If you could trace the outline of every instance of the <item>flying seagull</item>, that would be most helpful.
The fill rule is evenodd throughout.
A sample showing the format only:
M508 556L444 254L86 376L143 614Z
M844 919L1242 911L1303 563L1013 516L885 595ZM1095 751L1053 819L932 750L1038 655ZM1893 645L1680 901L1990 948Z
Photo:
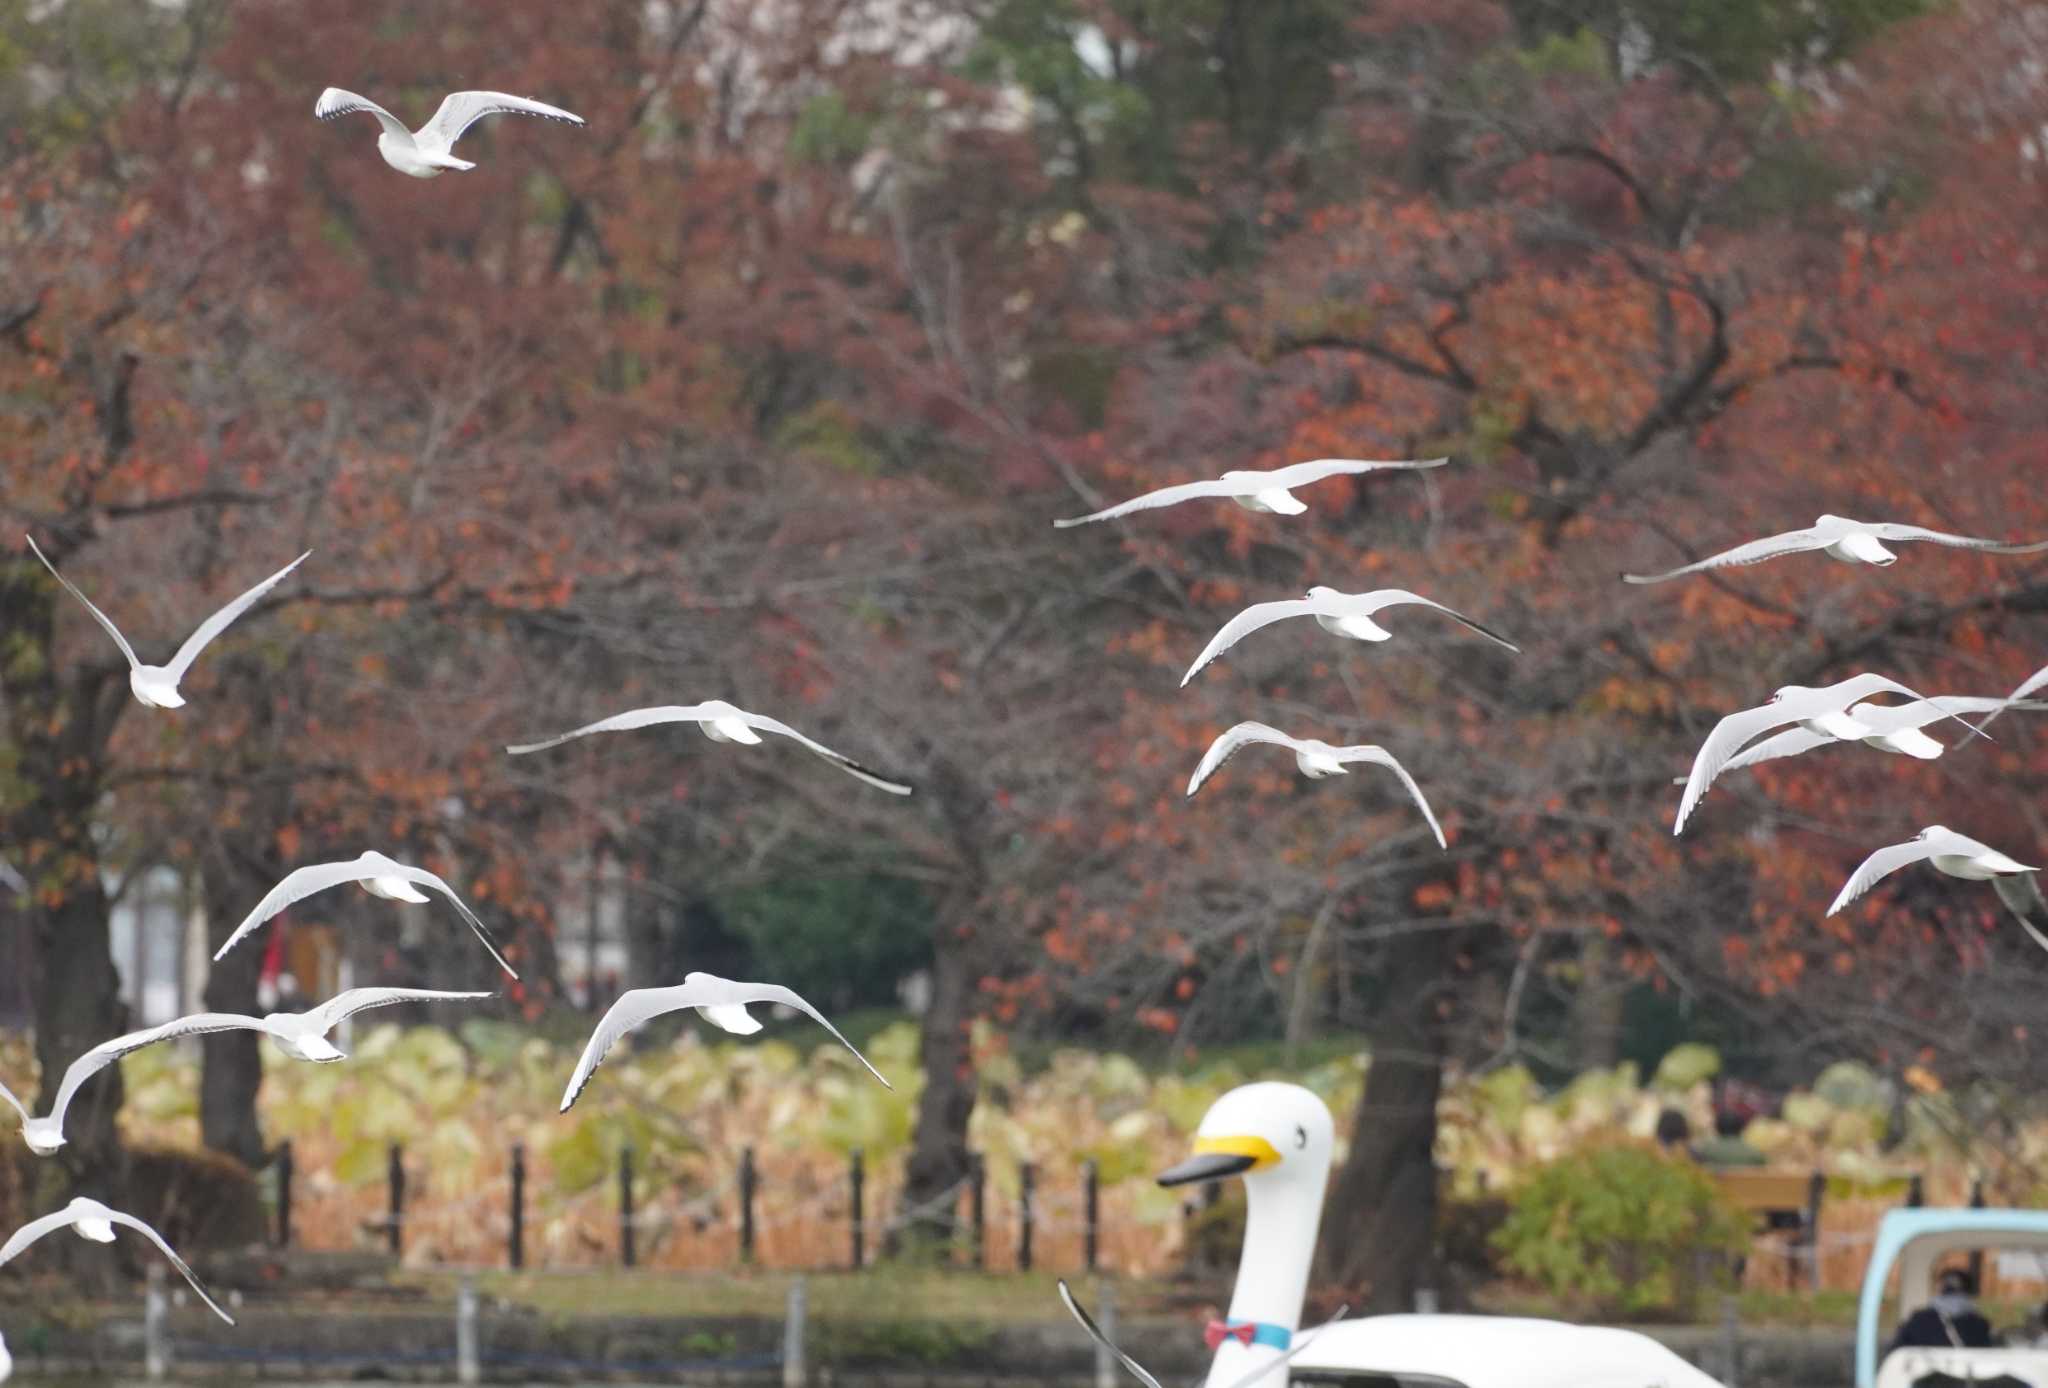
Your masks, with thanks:
M1126 1370L1148 1388L1162 1388L1159 1380L1112 1341L1074 1297L1066 1281L1060 1278L1056 1284L1059 1296L1068 1311L1096 1343L1108 1351ZM1279 1360L1262 1363L1233 1384L1230 1388L1245 1388L1271 1373L1277 1365L1284 1364L1306 1349L1330 1325L1337 1323L1348 1313L1348 1305L1340 1307L1330 1321L1294 1336L1291 1344Z
M1996 712L2013 707L2035 711L2048 709L2048 702L1969 696L1939 696L1902 704L1857 703L1847 710L1848 718L1869 730L1856 740L1882 751L1930 761L1941 756L1947 747L1920 729L1945 717L1967 713ZM1721 773L1799 754L1843 739L1802 725L1752 743L1725 763ZM1687 778L1679 777L1673 783L1684 785ZM1980 729L1991 720L1987 718L1976 726Z
M1335 746L1316 739L1298 739L1258 721L1240 722L1219 735L1208 749L1191 778L1186 793L1191 798L1216 770L1240 749L1251 743L1268 743L1292 749L1300 773L1312 779L1346 774L1346 763L1371 763L1386 767L1398 777L1427 820L1441 848L1447 846L1443 832L1419 786L1391 753L1376 745Z
M1783 686L1766 704L1725 716L1710 732L1696 755L1674 824L1673 835L1680 833L1701 797L1739 751L1764 733L1791 724L1833 740L1861 740L1878 734L1876 729L1848 711L1862 700L1881 692L1895 693L1923 703L1926 697L1886 677L1865 673L1825 687ZM1956 721L1974 736L1988 736L1954 714L1942 714Z
M780 1004L801 1011L824 1027L864 1065L885 1088L894 1088L826 1018L795 992L780 985L734 981L701 972L690 972L680 986L628 990L604 1014L584 1050L565 1089L560 1108L567 1112L611 1049L626 1033L658 1016L694 1007L705 1019L729 1032L744 1035L760 1031L763 1025L745 1010L752 1003Z
M115 642L130 665L130 686L137 700L150 707L178 708L187 702L176 690L179 682L207 645L310 555L309 551L211 615L191 634L166 666L140 664L128 641L105 614L55 568L30 536L26 538L30 547L61 585L82 603Z
M1184 675L1181 684L1184 688L1195 674L1249 633L1289 617L1310 616L1325 630L1346 638L1376 642L1388 640L1392 635L1371 618L1386 607L1417 604L1442 612L1473 631L1518 654L1520 648L1497 633L1439 603L1402 589L1382 589L1359 594L1346 594L1325 586L1312 587L1305 598L1253 604L1226 623Z
M1694 573L1755 564L1784 555L1820 550L1841 561L1862 563L1883 567L1894 563L1897 557L1883 542L1923 541L1982 552L2015 555L2048 551L2048 542L2021 544L1966 537L1898 523L1857 521L1833 515L1821 515L1814 526L1756 540L1670 571L1652 575L1621 574L1623 581L1634 584L1656 583Z
M320 120L332 120L348 114L367 113L375 117L382 128L377 143L378 152L390 167L418 179L434 178L447 170L470 170L475 164L452 156L452 146L478 119L495 114L524 114L583 127L586 121L572 112L531 99L491 91L462 91L449 94L426 124L413 133L386 110L358 94L331 87L323 91L313 111Z
M1825 914L1832 916L1869 891L1885 877L1908 865L1929 861L1940 873L1970 881L1993 881L2001 898L2044 947L2048 944L2029 917L2033 903L2040 901L2039 887L2027 892L2022 884L2033 885L2032 875L2038 871L1979 841L1937 824L1923 829L1912 841L1877 849L1854 872Z
M86 1197L76 1197L63 1209L31 1221L14 1232L0 1248L0 1265L5 1265L29 1246L55 1230L69 1226L82 1238L99 1243L112 1243L116 1238L114 1226L120 1225L140 1232L164 1254L214 1313L231 1326L236 1322L211 1297L187 1264L151 1226L133 1216Z
M1226 498L1251 511L1293 515L1306 511L1306 504L1292 495L1292 489L1334 476L1360 474L1376 471L1429 469L1445 465L1447 457L1413 461L1374 461L1347 459L1318 459L1268 471L1235 470L1224 472L1220 478L1168 486L1084 516L1053 521L1056 528L1067 528L1118 517L1137 511L1167 507L1183 501L1207 498Z
M506 746L508 754L521 755L552 748L570 740L598 732L629 730L658 724L694 722L711 741L753 745L761 743L760 731L787 737L861 781L897 795L911 795L913 786L872 770L798 732L775 719L751 713L719 699L687 706L657 706L627 711L539 742Z
M0 1084L0 1097L21 1116L24 1141L34 1153L48 1156L66 1143L62 1128L71 1103L87 1080L123 1057L151 1045L183 1037L239 1029L267 1032L285 1053L297 1059L319 1062L343 1060L345 1054L325 1040L325 1033L346 1018L364 1009L413 1000L461 1000L488 997L488 993L460 993L398 988L365 988L346 991L317 1008L301 1013L273 1013L261 1018L236 1014L200 1013L122 1035L88 1049L66 1068L49 1115L35 1118L17 1096Z
M446 896L507 975L517 980L518 975L502 957L480 919L442 878L432 872L402 863L374 851L366 851L353 860L310 865L296 869L285 877L250 911L213 956L216 961L253 930L298 901L330 887L353 882L378 897L418 904L430 900L416 888L421 885Z

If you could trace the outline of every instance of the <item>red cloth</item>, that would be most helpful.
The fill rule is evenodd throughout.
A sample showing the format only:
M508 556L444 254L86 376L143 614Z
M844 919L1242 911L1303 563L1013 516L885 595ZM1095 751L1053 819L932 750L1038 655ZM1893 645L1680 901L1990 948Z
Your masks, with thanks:
M1212 1320L1205 1326L1204 1337L1206 1347L1212 1351L1218 1349L1226 1339L1235 1338L1248 1347L1254 1343L1255 1325L1249 1322L1233 1324Z

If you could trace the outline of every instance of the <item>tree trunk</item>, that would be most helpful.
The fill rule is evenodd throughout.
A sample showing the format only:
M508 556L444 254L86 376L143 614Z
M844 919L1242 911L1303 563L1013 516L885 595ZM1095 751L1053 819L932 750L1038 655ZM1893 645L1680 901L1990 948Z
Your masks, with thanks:
M977 971L972 960L971 937L962 939L948 912L935 931L931 999L921 1024L921 1064L925 1083L919 1099L913 1145L906 1169L899 1212L903 1222L884 1244L888 1256L929 1254L952 1237L956 1205L943 1197L969 1174L967 1128L979 1090L971 1052L972 1007Z
M1589 933L1583 937L1579 955L1579 980L1571 1005L1575 1063L1580 1069L1611 1068L1619 1063L1624 1022L1624 1004L1631 981L1612 965L1610 943L1603 934Z
M10 653L0 671L7 695L8 727L21 794L0 822L0 842L8 842L32 888L24 902L30 928L36 1051L41 1073L37 1112L49 1112L67 1066L88 1049L125 1031L128 1018L111 954L108 904L92 829L103 785L106 738L127 704L128 690L107 667L95 667L63 680L55 659L55 585L29 556L0 569L0 648ZM125 1166L115 1121L124 1096L119 1066L109 1066L81 1087L69 1107L63 1130L67 1141L55 1162L37 1164L36 1208L52 1208L70 1194L88 1194L119 1206L125 1194Z
M957 1204L946 1197L970 1172L967 1128L978 1094L970 1031L986 942L980 933L986 877L982 855L989 799L949 760L937 758L927 779L954 853L958 875L937 913L933 936L932 993L921 1027L921 1065L924 1081L899 1209L900 1223L883 1244L889 1257L932 1252L953 1235Z
M93 874L70 885L60 900L39 902L33 913L37 968L35 1003L36 1050L42 1076L37 1111L49 1113L66 1068L88 1049L127 1030L129 1017L110 952L107 898L97 876L95 859L80 864ZM65 1145L60 1151L74 1191L118 1203L124 1170L115 1122L124 1097L120 1066L111 1064L83 1084L71 1100L64 1123ZM69 836L64 825L51 826L60 840Z
M268 1162L256 1106L262 1078L261 1036L251 1031L233 1030L203 1035L200 1111L202 1141L208 1148L233 1156L253 1168ZM219 846L209 856L203 875L209 954L223 944L250 905L261 899L283 872L268 826L256 825L247 842L265 846L250 859ZM206 1010L258 1015L257 984L265 954L259 942L249 942L211 964L203 997Z
M1345 1160L1327 1205L1318 1249L1317 1278L1354 1290L1353 1311L1364 1314L1411 1311L1418 1289L1438 1287L1436 1250L1437 1176L1434 1155L1438 1103L1447 1051L1446 1027L1438 1012L1450 956L1450 932L1441 930L1391 940L1379 984L1381 999L1370 1028L1371 1062Z

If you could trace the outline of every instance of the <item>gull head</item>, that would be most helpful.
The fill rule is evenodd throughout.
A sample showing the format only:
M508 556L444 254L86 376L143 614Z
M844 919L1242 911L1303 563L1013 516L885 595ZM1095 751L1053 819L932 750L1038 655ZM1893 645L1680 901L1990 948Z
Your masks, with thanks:
M59 1121L48 1116L30 1117L23 1125L22 1134L25 1142L31 1151L38 1155L51 1155L66 1143Z
M178 692L176 678L162 666L145 666L132 667L129 678L132 692L139 701L147 706L170 709L183 706L186 701Z
M1947 834L1951 832L1945 825L1935 824L1926 827L1915 836L1917 840L1926 841L1938 836Z
M1321 600L1339 598L1345 596L1340 591L1325 585L1316 585L1309 589L1306 596L1312 600Z

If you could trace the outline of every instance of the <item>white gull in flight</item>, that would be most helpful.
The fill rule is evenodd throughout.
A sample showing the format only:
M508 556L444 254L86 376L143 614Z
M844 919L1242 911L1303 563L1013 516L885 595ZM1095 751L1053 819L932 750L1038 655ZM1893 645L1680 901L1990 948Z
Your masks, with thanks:
M562 1113L571 1107L609 1051L626 1033L658 1016L692 1007L705 1019L729 1032L745 1035L760 1031L763 1025L746 1011L749 1004L776 1004L799 1010L820 1024L851 1052L884 1087L894 1089L878 1070L826 1018L793 990L774 984L733 981L701 972L690 972L679 986L630 990L622 994L600 1019L568 1082L560 1106Z
M478 999L491 995L477 992L460 993L398 988L367 988L348 990L316 1008L302 1013L273 1013L261 1018L236 1014L200 1013L118 1036L88 1049L67 1067L48 1116L33 1117L24 1103L2 1084L0 1096L22 1119L24 1141L37 1155L49 1155L65 1144L63 1125L70 1105L85 1082L123 1057L151 1045L183 1037L239 1029L267 1032L285 1053L297 1059L320 1062L342 1060L345 1054L325 1040L325 1033L348 1016L365 1009L407 1001Z
M1267 471L1237 470L1224 472L1220 478L1167 486L1084 516L1054 520L1054 527L1066 528L1119 517L1133 512L1170 506L1184 501L1209 498L1228 499L1250 511L1298 515L1308 508L1291 490L1334 476L1362 474L1376 471L1430 469L1444 465L1449 459L1441 458L1407 461L1377 461L1346 459L1318 459Z
M1316 739L1298 739L1258 721L1242 721L1215 738L1196 769L1186 791L1191 798L1217 769L1241 748L1251 743L1266 743L1286 747L1294 753L1297 767L1304 776L1314 779L1346 774L1346 763L1369 763L1386 767L1397 776L1426 819L1440 847L1447 847L1444 834L1419 786L1393 755L1377 745L1334 746Z
M541 741L507 746L508 754L521 755L551 748L573 739L600 732L628 730L668 723L693 722L710 741L752 745L761 743L760 731L793 739L809 751L865 783L897 795L912 795L912 785L875 771L769 717L751 713L720 699L692 705L647 707L618 714Z
M240 923L212 957L217 960L252 931L293 904L327 888L354 882L376 897L419 904L430 900L416 888L422 885L447 897L503 970L515 980L519 977L499 952L480 919L442 878L432 872L399 862L377 851L366 851L353 860L309 865L296 869L271 889Z
M1788 554L1822 551L1843 562L1858 562L1881 567L1892 565L1897 557L1883 542L1925 541L1949 547L1999 554L2018 555L2048 551L2048 542L2020 544L1961 536L1905 524L1882 522L1863 522L1832 515L1822 515L1812 527L1759 539L1669 571L1651 575L1622 574L1623 581L1635 584L1656 583L1694 573L1755 564Z
M226 1323L233 1325L234 1319L214 1301L188 1265L152 1227L133 1216L86 1197L76 1197L63 1209L31 1221L15 1231L0 1248L0 1265L4 1265L42 1237L61 1228L72 1227L81 1238L100 1243L112 1243L115 1239L115 1225L126 1227L142 1234L157 1247L184 1277L207 1306Z
M1793 724L1831 740L1862 740L1885 735L1877 728L1853 715L1852 708L1870 696L1888 691L1917 702L1927 702L1926 697L1887 677L1865 673L1825 687L1786 686L1777 690L1766 704L1724 716L1710 732L1696 755L1672 830L1678 835L1710 785L1751 740L1775 729ZM1944 713L1975 736L1988 736L1953 713Z
M1351 639L1374 642L1387 641L1392 635L1371 619L1385 608L1403 605L1422 605L1441 612L1478 634L1518 654L1520 649L1506 638L1440 603L1401 589L1381 589L1359 594L1346 594L1325 586L1312 587L1304 598L1252 604L1223 626L1185 674L1180 684L1184 687L1199 671L1251 632L1288 618L1310 616L1326 631Z
M82 603L115 642L130 665L130 688L139 701L151 707L178 708L187 701L178 693L178 683L207 645L310 555L306 553L212 614L190 635L167 665L157 666L140 663L132 647L113 622L51 564L32 538L26 536L30 547L61 585Z
M1850 720L1869 729L1858 741L1881 751L1927 760L1939 758L1947 747L1921 729L1946 717L1965 713L1996 712L2015 707L2032 711L2048 710L2048 702L1969 696L1938 696L1902 704L1857 703L1847 710ZM1796 755L1843 739L1802 726L1781 732L1752 744L1725 763L1722 773ZM1687 778L1678 777L1673 783L1684 785ZM1977 725L1980 729L1991 720L1987 718Z
M2048 950L2048 938L2041 927L2048 924L2048 909L2034 875L2038 871L1975 839L1937 824L1923 829L1913 840L1875 850L1854 872L1825 914L1832 916L1868 892L1885 877L1913 863L1928 862L1940 873L1968 881L1991 881L2002 901L2043 948Z
M382 128L376 145L381 156L390 167L418 179L434 178L447 170L470 170L475 164L452 156L452 146L474 122L494 114L521 114L583 126L583 118L561 108L530 99L491 91L460 91L446 96L433 116L417 132L411 132L384 108L355 93L332 87L324 89L315 106L315 116L324 121L355 113L374 115Z

